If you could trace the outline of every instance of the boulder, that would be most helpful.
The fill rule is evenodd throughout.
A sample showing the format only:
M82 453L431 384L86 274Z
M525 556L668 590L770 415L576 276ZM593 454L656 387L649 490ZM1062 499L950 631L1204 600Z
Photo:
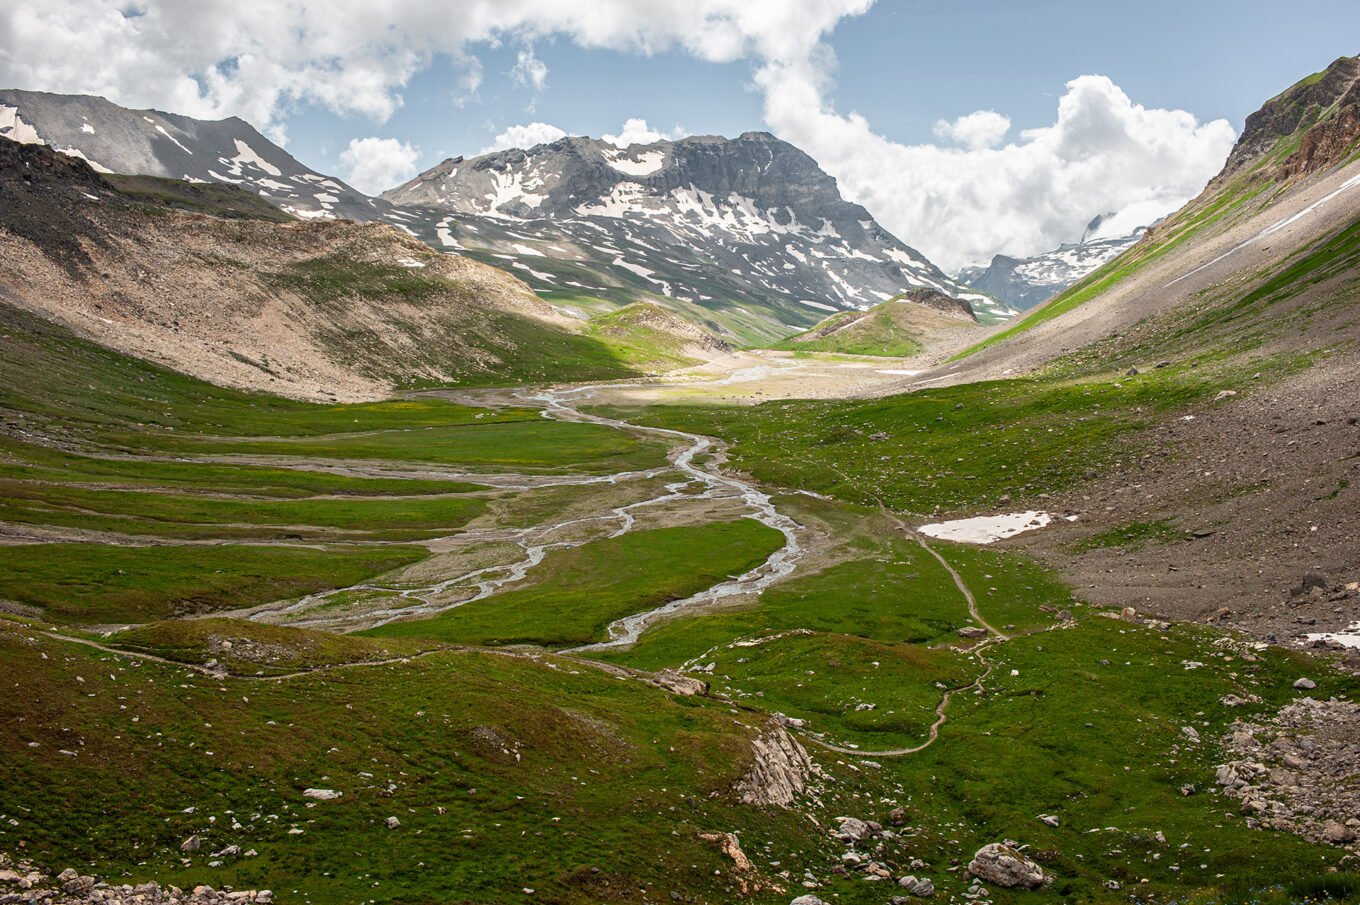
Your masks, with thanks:
M1041 867L1012 846L1002 843L991 843L978 850L967 869L969 874L979 880L1006 888L1036 889L1044 885L1047 879Z
M400 828L401 824L398 818L394 816L389 816L384 822L387 828L392 829Z
M827 905L827 903L818 896L810 894L806 894L798 897L792 900L788 905Z
M869 825L860 819L852 818L839 818L839 826L834 835L842 841L851 843L861 841L870 837L874 833Z
M709 683L682 674L674 670L664 669L653 678L653 684L662 689L673 693L685 696L706 696L709 691Z
M303 791L302 796L319 800L334 800L342 797L342 792L336 790L315 788L308 788Z
M1317 687L1315 681L1305 677L1301 677L1293 683L1293 688L1300 690L1313 690Z
M924 898L934 896L935 889L932 881L927 878L918 878L911 875L901 877L898 881L898 885L905 889L911 895Z
M1343 845L1355 840L1356 836L1355 832L1348 827L1336 820L1327 820L1323 826L1321 832L1321 837L1325 842L1336 845Z
M193 853L199 851L201 844L200 835L194 834L183 841L180 846L180 850L185 853Z

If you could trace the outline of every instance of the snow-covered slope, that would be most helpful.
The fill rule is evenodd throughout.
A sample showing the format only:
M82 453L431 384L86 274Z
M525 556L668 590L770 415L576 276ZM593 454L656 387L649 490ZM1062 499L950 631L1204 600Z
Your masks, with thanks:
M869 308L912 288L927 287L969 300L983 318L1000 319L1011 311L948 277L921 254L884 230L865 209L842 199L834 181L806 154L766 133L746 133L735 139L707 136L620 148L595 139L571 137L527 150L508 150L468 160L450 159L382 196L414 218L405 222L436 244L504 261L546 297L648 295L705 311L732 332L767 338L815 323L834 311Z
M60 152L85 159L96 171L237 184L302 218L345 218L365 220L380 219L390 209L385 203L371 199L335 178L311 171L240 118L209 121L151 110L129 110L98 97L0 89L0 136L24 143L49 145Z
M965 268L956 275L959 281L1018 310L1028 310L1047 300L1078 281L1135 244L1146 231L1146 227L1140 227L1128 235L1102 236L1099 231L1101 218L1095 218L1081 242L1063 245L1051 252L1028 258L1020 259L1002 255L995 255L989 266Z

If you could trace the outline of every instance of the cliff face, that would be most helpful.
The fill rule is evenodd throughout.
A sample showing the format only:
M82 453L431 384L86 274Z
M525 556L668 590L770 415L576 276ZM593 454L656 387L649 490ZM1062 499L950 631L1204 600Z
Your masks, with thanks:
M1280 178L1311 172L1340 161L1342 156L1360 137L1360 57L1342 57L1321 72L1302 80L1266 103L1246 120L1242 134L1216 182L1220 182L1253 167L1274 155L1284 158L1271 166L1269 176ZM1295 141L1298 149L1290 150Z

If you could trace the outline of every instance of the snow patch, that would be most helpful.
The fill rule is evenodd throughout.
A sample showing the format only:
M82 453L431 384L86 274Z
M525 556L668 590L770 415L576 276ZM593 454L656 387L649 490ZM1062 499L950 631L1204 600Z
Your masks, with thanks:
M158 124L155 127L156 131L173 143L186 153L192 155L192 151L181 143L162 126ZM280 175L277 171L272 175ZM91 127L90 131L91 133L94 131Z
M23 144L42 144L46 143L38 134L35 128L23 120L18 111L19 108L0 104L0 136L4 137Z
M1337 643L1349 648L1360 648L1360 622L1355 622L1348 626L1344 632L1309 633L1304 636L1308 642L1320 641L1328 641Z
M232 158L218 158L221 162L227 166L232 175L238 177L243 175L243 167L247 165L253 166L272 176L282 176L280 169L267 161L245 142L239 139L233 139L238 154Z
M921 526L917 530L921 533L934 538L966 543L987 544L1027 531L1041 528L1050 523L1051 517L1047 512L1027 511L1027 512L985 516L949 521Z
M664 152L660 150L645 151L641 153L637 159L630 159L624 156L622 151L604 150L603 155L610 166L616 170L627 175L638 176L644 176L657 172L663 168Z

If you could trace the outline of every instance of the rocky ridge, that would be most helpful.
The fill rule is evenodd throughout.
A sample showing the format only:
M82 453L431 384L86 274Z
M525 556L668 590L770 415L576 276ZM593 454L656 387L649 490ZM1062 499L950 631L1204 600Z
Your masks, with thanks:
M65 155L85 160L97 172L156 176L192 182L237 185L302 219L382 219L390 210L386 204L366 196L336 178L314 172L238 117L213 122L154 110L130 110L99 97L6 89L0 91L0 137L27 144L47 145Z
M513 276L462 256L440 254L388 225L332 220L283 223L168 211L149 212L79 160L44 147L0 139L0 258L6 262L0 300L57 322L85 338L220 384L324 401L385 398L397 383L448 380L452 369L489 371L501 366L502 318L533 325L565 339L582 329L580 321L557 312Z

